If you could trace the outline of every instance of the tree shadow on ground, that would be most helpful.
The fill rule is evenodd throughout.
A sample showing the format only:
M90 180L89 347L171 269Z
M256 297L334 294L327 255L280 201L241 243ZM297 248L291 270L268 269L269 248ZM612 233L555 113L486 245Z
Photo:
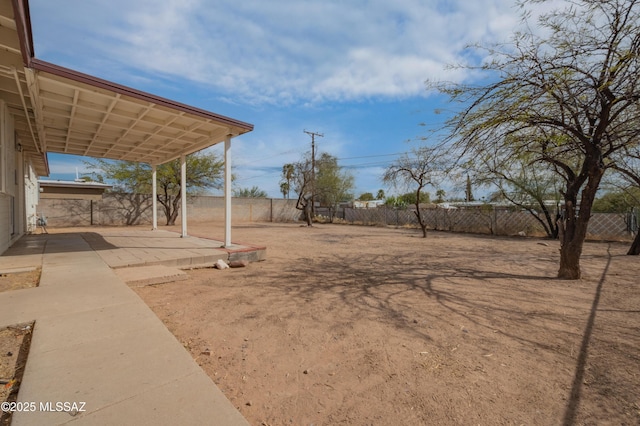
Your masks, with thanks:
M307 257L291 265L271 281L276 294L278 290L289 299L309 302L327 295L335 297L356 316L384 322L392 326L401 333L425 340L436 346L444 344L435 341L429 329L422 325L432 323L455 330L460 328L460 324L486 337L496 332L528 351L543 351L575 368L564 412L563 425L572 425L576 423L587 368L587 356L593 342L596 313L599 309L601 296L612 259L623 256L613 256L608 248L605 255L590 255L590 260L599 262L591 266L594 279L570 282L543 275L499 271L490 265L477 266L421 261L415 258L399 259L392 254L362 256L355 254L344 257ZM617 352L611 355L629 359L637 348L630 342L606 348ZM611 398L594 385L594 391L607 401ZM602 267L599 280L595 280L594 269ZM574 290L578 285L583 287L583 292ZM626 333L625 329L617 329L617 334ZM602 330L600 340L608 338ZM622 309L615 312L638 311ZM580 329L586 318L586 327Z
M603 288L612 259L609 246L607 249L608 259L597 286L594 296L590 312L583 335L575 370L574 377L569 398L565 412L563 422L563 426L570 426L575 424L582 391L589 347L592 337L595 323L596 313L598 309Z
M423 323L435 323L455 331L462 323L473 327L486 337L495 332L533 351L541 350L553 357L559 357L565 365L576 365L564 412L563 425L574 425L578 416L587 367L587 356L595 338L606 341L609 337L604 330L594 331L596 314L612 260L614 257L608 248L606 255L590 255L593 279L576 282L569 282L541 275L493 270L491 265L469 262L463 266L444 263L397 259L393 254L365 256L355 254L345 257L309 257L291 265L273 281L273 288L310 303L322 295L337 297L356 316L384 322L404 334L433 342L432 332ZM608 355L619 357L623 364L639 357L632 355L637 348L633 342L610 344ZM611 401L607 390L594 384L589 392L594 392L605 401ZM608 324L619 335L633 332L618 324ZM601 269L599 280L595 276L595 268ZM581 286L585 291L576 291L574 286ZM637 311L621 309L615 312ZM620 393L619 398L630 399ZM421 311L416 310L416 306L424 307ZM432 315L439 312L436 320Z
M546 302L545 284L557 281L547 276L500 272L471 267L454 267L450 265L418 263L412 259L400 260L390 254L364 257L356 255L345 257L305 258L291 265L271 281L273 286L284 297L311 302L322 294L336 297L357 316L379 319L401 330L431 341L428 330L414 325L416 320L422 323L434 322L428 305L435 304L444 309L449 315L438 313L437 322L458 330L461 323L477 326L489 333L498 332L522 344L555 351L561 340L578 338L574 332L566 331L553 343L547 339L533 340L529 335L541 336L539 319L563 321L557 313L546 313L544 308L523 310L521 306L526 301L539 300L542 307ZM416 304L427 307L419 311L415 309ZM536 328L535 333L530 333L532 326ZM506 327L501 326L508 322L513 323Z

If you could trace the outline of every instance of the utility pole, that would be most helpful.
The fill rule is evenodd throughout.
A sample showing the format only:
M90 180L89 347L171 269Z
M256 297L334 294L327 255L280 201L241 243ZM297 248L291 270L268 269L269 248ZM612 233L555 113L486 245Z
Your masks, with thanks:
M311 169L312 177L312 183L311 206L312 216L315 216L315 194L316 190L315 177L315 136L322 137L325 135L317 132L311 132L304 129L304 133L305 133L311 136L312 158L312 171Z

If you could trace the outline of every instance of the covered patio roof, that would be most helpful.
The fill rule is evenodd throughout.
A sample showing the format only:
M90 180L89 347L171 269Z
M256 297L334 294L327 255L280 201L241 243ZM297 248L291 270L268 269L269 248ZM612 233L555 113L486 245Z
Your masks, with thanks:
M224 141L228 137L233 137L253 130L253 125L91 76L37 59L34 54L28 0L0 0L0 99L4 100L15 121L15 128L24 152L31 160L39 175L48 177L49 171L46 153L62 153L109 159L138 161L155 165L164 163Z

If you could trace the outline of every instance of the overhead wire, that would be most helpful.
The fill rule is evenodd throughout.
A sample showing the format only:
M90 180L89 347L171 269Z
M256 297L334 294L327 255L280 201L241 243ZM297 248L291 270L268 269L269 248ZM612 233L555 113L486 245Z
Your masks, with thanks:
M340 166L346 169L358 169L370 167L385 167L391 164L393 160L387 160L383 161L378 161L361 163L351 164L342 164ZM337 161L361 159L371 158L390 157L402 155L406 154L408 152L399 152L395 153L382 154L359 156L335 158ZM272 168L277 169L271 172L249 177L237 178L236 182L246 181L261 178L273 176L278 176L282 173L278 166L270 166L266 168ZM269 159L297 151L295 150L290 150L275 155L266 159ZM252 163L243 163L242 166L250 165Z

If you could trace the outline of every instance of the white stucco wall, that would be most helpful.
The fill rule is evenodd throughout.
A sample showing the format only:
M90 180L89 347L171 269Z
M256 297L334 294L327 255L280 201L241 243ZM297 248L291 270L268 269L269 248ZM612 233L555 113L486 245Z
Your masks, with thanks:
M4 252L9 246L11 239L11 235L9 230L10 224L10 198L4 194L0 194L0 253Z
M25 218L26 222L25 227L25 232L33 232L36 228L37 207L39 198L39 189L37 180L37 176L31 162L24 161L24 178Z
M7 248L27 231L27 212L35 212L35 207L37 203L37 178L30 163L25 161L24 154L17 143L14 128L14 122L4 102L0 99L0 253L4 252Z

